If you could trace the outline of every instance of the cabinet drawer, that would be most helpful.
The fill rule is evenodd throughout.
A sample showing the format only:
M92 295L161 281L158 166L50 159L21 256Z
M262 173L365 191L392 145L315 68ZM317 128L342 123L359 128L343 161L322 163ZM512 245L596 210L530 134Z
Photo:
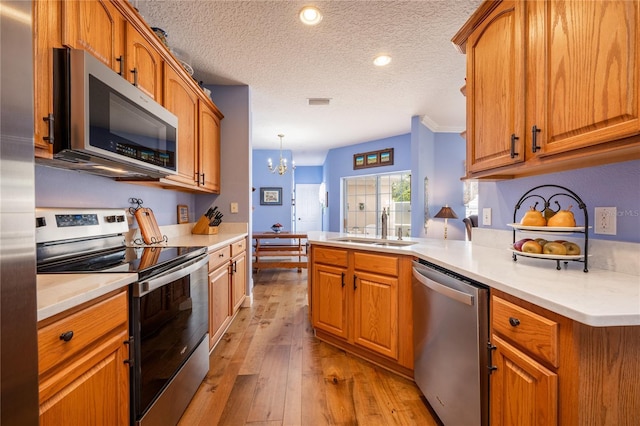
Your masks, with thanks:
M127 293L123 292L61 319L38 330L39 374L43 374L52 367L66 361L75 355L83 351L105 337L108 333L120 327L126 331L128 318ZM68 341L62 340L62 335L69 332L73 332L73 337Z
M498 297L492 295L492 326L495 333L499 334L526 351L531 355L545 361L558 368L558 323Z
M399 270L399 262L398 258L387 254L382 255L360 252L354 252L354 268L357 270L383 274L393 276L398 276Z
M217 268L224 263L228 262L231 257L231 251L230 246L226 246L215 251L209 253L209 270L210 272Z
M246 241L247 240L243 239L232 243L231 248L231 256L233 257L239 254L244 251L246 251Z
M313 261L319 263L335 266L347 267L348 259L348 253L346 250L334 249L322 247L315 247L313 253Z

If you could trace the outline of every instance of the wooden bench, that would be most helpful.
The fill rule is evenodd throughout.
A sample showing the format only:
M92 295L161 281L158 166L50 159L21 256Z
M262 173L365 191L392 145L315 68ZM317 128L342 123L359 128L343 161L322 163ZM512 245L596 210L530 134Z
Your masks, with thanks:
M253 269L257 271L266 268L297 268L298 272L307 267L307 250L306 241L307 237L306 233L292 233L283 231L278 233L274 232L269 232L255 233L251 236L254 241L253 246ZM270 259L268 258L279 257L294 258L294 260L284 260Z

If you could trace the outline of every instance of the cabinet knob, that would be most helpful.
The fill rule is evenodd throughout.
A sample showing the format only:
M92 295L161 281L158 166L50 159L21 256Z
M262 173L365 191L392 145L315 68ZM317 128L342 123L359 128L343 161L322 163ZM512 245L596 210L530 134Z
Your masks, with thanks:
M510 317L509 320L510 325L514 327L518 327L516 326L520 325L520 320L514 317Z
M62 333L59 338L64 341L67 342L68 342L73 338L74 334L74 332L72 331L69 331Z

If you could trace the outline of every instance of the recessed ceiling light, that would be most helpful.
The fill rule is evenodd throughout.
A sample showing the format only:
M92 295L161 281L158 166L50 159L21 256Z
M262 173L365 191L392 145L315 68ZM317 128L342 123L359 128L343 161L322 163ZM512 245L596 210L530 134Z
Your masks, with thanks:
M391 61L391 57L387 55L380 55L376 57L373 62L375 66L383 66L388 65Z
M321 21L323 17L320 11L317 7L313 6L306 6L301 9L299 15L300 19L304 24L309 25L316 25Z

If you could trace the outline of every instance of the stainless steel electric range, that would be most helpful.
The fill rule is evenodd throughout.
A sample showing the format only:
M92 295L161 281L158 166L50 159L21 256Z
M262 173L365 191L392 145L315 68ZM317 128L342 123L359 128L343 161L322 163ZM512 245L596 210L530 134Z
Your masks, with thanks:
M124 209L36 209L37 273L90 273L129 272L138 274L138 281L130 287L130 331L132 344L131 385L131 424L176 424L208 371L208 259L205 247L126 246L126 235L129 230L127 214Z

